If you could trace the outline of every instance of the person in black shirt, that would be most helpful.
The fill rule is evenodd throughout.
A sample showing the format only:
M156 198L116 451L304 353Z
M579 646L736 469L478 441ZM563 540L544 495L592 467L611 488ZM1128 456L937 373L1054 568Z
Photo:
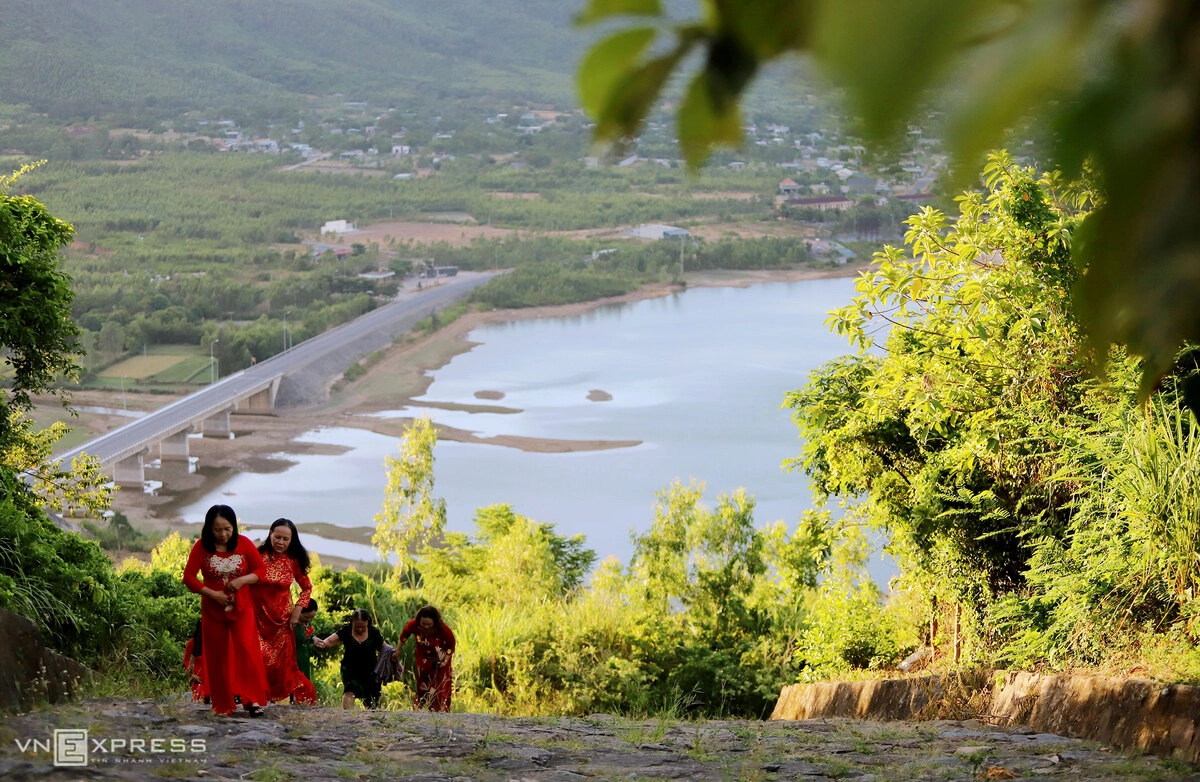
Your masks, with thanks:
M327 638L314 640L314 645L319 649L333 648L340 644L344 647L341 671L343 691L342 709L351 709L355 699L360 699L366 708L375 708L380 704L381 686L375 678L374 673L384 642L380 631L373 626L370 614L364 609L355 609L348 623Z

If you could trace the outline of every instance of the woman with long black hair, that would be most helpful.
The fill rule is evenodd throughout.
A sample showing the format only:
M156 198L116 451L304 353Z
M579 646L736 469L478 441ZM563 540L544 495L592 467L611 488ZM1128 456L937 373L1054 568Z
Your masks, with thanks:
M396 655L411 635L415 644L414 655L416 686L414 705L416 709L427 708L433 711L450 711L453 680L452 659L456 646L456 639L449 626L445 624L438 609L428 604L418 610L414 618L407 623L400 634L396 649Z
M193 546L183 573L183 582L192 591L201 594L201 619L205 669L214 713L229 715L234 712L234 695L239 696L243 707L251 717L261 716L267 700L266 675L260 648L252 592L244 587L257 582L265 564L254 545L247 537L238 534L236 513L227 505L214 505L207 512L199 539Z
M267 680L268 698L273 701L291 698L297 703L311 705L316 703L316 694L312 682L298 669L294 628L299 622L302 607L307 605L312 592L312 583L307 575L310 559L293 522L281 517L272 523L266 540L258 549L265 565L254 587L256 620ZM291 585L297 583L301 591L298 599L294 603L291 596Z
M375 677L375 669L384 644L383 637L377 628L373 626L371 615L363 608L353 610L349 622L327 638L314 640L314 645L321 649L333 648L340 644L344 646L341 672L343 683L342 709L351 709L356 698L360 699L367 708L377 708L381 695L381 685Z

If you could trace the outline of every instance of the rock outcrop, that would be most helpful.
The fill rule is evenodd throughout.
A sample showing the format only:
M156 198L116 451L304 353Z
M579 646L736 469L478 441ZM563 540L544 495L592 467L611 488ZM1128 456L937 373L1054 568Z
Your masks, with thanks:
M85 666L45 647L35 624L25 617L0 608L0 711L25 711L42 702L57 703L74 695L82 682L89 678L90 672Z

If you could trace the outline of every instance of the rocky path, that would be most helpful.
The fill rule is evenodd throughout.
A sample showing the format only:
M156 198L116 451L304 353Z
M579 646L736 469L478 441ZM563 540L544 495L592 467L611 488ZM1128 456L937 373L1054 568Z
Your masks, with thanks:
M2 718L0 725L0 779L100 780L192 779L305 780L534 780L538 781L671 779L706 780L968 780L972 779L1125 780L1200 779L1200 768L1168 759L1123 754L1098 745L1053 735L998 729L973 721L875 723L840 720L773 721L725 721L631 720L604 715L581 718L510 718L473 714L437 714L275 706L261 719L215 717L207 708L186 701L87 700Z

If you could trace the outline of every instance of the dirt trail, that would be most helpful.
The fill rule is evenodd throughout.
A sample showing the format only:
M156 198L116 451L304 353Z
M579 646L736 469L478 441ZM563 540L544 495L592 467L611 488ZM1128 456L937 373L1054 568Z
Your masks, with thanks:
M1099 745L1054 735L999 729L972 720L913 723L873 723L839 719L794 721L681 721L670 719L631 720L599 714L583 718L512 718L482 714L355 710L348 712L326 707L272 706L263 719L216 717L208 708L174 697L161 701L107 699L65 704L5 719L0 728L0 778L8 780L46 779L133 780L155 779L362 780L534 780L538 781L668 779L711 780L962 780L987 779L1200 780L1196 767L1151 756L1128 756ZM54 767L54 731L88 731L86 766ZM78 761L84 761L80 743L73 743Z

